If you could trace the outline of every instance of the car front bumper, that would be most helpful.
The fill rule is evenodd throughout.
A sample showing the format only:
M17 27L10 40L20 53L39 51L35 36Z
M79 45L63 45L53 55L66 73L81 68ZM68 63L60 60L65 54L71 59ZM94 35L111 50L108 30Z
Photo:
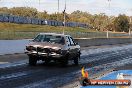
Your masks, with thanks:
M30 56L32 56L30 55L40 57L53 58L59 58L63 57L63 55L55 53L45 53L33 51L25 51L25 55L26 54Z

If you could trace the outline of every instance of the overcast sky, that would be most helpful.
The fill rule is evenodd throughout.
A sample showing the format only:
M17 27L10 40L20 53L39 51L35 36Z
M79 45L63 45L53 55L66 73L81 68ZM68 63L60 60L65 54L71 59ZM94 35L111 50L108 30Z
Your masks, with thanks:
M66 12L69 13L70 13L76 10L79 10L88 12L92 14L106 13L108 15L115 15L117 16L119 14L125 14L130 16L131 14L132 16L132 0L111 0L110 3L110 9L109 6L108 0L66 0L67 6ZM56 9L58 9L57 3L58 5L58 0L40 0L40 4L39 5L39 0L0 0L0 7L10 7L8 8L15 7L21 7L25 6L37 8L39 11L43 11L44 10L48 11L48 13L52 13L59 11ZM64 5L65 0L59 0L60 2L60 10L59 10L61 13L64 9L64 7L65 3Z

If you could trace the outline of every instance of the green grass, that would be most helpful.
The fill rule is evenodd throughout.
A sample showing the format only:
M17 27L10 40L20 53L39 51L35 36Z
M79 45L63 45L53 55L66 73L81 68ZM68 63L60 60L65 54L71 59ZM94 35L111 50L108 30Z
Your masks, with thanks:
M23 24L7 23L6 22L4 23L0 22L0 39L19 39L32 38L38 34L38 33L42 32L61 33L63 32L63 28L64 29L66 34L70 34L74 36L74 37L78 37L77 36L76 34L80 32L91 32L89 33L94 32L96 31L92 30L83 28L79 28L65 27L65 28L61 26L56 26L58 27L53 26L43 25L37 25L27 24Z
M32 30L33 32L36 31L40 31L44 32L42 31L46 32L44 31L49 32L62 32L63 29L65 29L65 31L70 32L96 32L93 30L83 28L79 28L65 27L65 28L61 26L56 26L58 27L53 26L43 25L39 25L25 24L21 24L7 23L1 23L0 21L0 31L26 31L24 32L29 31L31 32Z
M81 37L86 38L106 38L106 32L101 32L85 28L81 28L75 27L77 28L69 27L65 27L65 28L61 26L56 26L58 27L53 26L43 25L38 25L26 24L22 24L8 23L4 22L6 23L1 23L0 21L0 39L24 39L31 38L35 37L38 33L43 32L59 33L62 33L64 28L65 32L65 34L67 34L71 35L75 38L81 38L79 37L83 38ZM119 37L123 36L124 38L124 34L126 37L126 33L109 33L110 37Z

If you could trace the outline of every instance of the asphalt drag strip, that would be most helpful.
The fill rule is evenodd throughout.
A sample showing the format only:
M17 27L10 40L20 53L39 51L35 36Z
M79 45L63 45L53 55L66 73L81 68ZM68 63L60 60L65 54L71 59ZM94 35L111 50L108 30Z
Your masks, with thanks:
M15 88L13 87L20 88L57 88L61 87L70 88L77 87L81 86L77 83L73 83L76 82L78 82L79 78L80 76L81 78L81 73L80 71L83 65L88 72L90 77L93 78L97 78L112 70L116 68L123 67L132 63L132 45L123 45L121 46L110 47L100 48L96 48L92 49L88 48L83 49L82 52L81 58L79 62L80 63L79 66L75 66L71 61L67 67L61 67L57 64L53 62L52 62L47 65L42 62L38 63L37 66L28 66L27 59L24 57L23 57L25 61L19 63L19 65L11 66L15 64L13 63L18 63L18 60L17 62L13 62L12 65L8 66L2 66L2 63L0 66L0 88ZM70 84L72 84L72 86L66 87ZM4 64L8 64L10 63L6 63Z

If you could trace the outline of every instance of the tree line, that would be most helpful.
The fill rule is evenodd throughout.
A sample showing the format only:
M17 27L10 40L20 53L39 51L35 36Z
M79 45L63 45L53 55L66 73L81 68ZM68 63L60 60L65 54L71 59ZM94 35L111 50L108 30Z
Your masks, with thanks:
M71 13L70 14L66 13L66 21L69 22L74 22L85 23L91 26L90 28L100 31L105 31L110 30L108 31L124 32L129 32L129 30L131 27L132 22L130 22L130 20L132 17L128 16L124 15L126 14L121 14L118 16L117 17L113 16L107 16L105 13L95 14L94 15L87 12L83 12L78 10L76 11L75 11ZM63 14L64 16L63 12L59 13L56 12L51 14L47 14L49 13L46 11L39 12L36 8L26 7L15 7L11 8L4 7L0 8L0 13L1 13L20 16L26 17L30 17L43 19L52 20L63 21Z

